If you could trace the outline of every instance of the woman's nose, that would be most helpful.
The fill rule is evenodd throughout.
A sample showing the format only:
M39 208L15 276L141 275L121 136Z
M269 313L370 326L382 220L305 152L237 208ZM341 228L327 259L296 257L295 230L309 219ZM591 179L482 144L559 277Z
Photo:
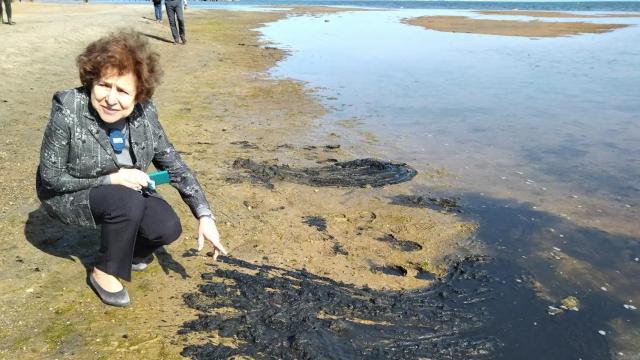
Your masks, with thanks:
M106 98L107 104L110 105L115 105L117 101L117 89L114 87L112 87L109 92Z

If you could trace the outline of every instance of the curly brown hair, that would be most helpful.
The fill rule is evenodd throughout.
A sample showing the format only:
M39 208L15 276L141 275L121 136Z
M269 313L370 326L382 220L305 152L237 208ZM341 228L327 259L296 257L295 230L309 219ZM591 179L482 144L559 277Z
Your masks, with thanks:
M142 34L132 29L123 29L101 38L89 44L83 52L76 59L81 82L88 90L108 72L117 71L118 75L133 73L136 79L136 102L148 101L153 95L156 88L160 82L162 72L159 62L159 54L151 49L147 40Z

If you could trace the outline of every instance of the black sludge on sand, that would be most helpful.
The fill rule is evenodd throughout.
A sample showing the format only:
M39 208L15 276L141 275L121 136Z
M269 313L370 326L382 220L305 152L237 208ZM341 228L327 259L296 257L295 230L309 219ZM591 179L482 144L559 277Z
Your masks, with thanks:
M469 332L477 333L485 315L481 311L471 312L456 306L484 300L486 295L483 285L473 290L455 288L455 280L473 276L473 281L479 283L491 281L475 270L473 263L486 261L482 258L469 258L461 260L459 265L451 267L457 274L449 274L444 283L425 289L409 291L385 291L345 284L301 270L294 270L264 265L255 265L238 259L224 258L224 262L234 267L230 269L218 268L201 276L206 282L199 286L199 291L182 295L186 304L201 312L197 319L184 323L180 333L199 332L206 336L215 331L221 337L237 340L236 347L209 343L185 346L181 355L195 359L224 359L235 356L246 356L258 359L411 359L422 358L445 359L490 359L498 345L496 340L483 334L469 336Z
M320 216L307 216L303 217L303 223L307 224L309 226L314 227L319 231L321 232L326 230L327 228L326 219Z
M260 164L249 159L236 159L232 166L237 169L247 169L252 180L258 182L270 185L272 180L285 181L319 187L329 186L342 187L377 187L409 181L417 174L416 170L404 163L395 163L368 158L342 162L337 162L326 166L303 168L293 168L287 165L276 165Z
M423 249L422 245L416 242L408 240L400 240L396 238L393 234L385 234L385 235L376 239L376 240L387 243L393 248L397 250L410 252L413 251L418 251Z
M455 197L442 197L415 195L398 195L393 198L391 203L395 205L399 205L411 207L429 208L433 210L445 212L455 212L462 213L458 203L460 199Z

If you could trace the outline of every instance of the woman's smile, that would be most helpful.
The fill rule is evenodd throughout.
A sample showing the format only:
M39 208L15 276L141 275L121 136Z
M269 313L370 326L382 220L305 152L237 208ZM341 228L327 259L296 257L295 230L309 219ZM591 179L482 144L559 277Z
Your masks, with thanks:
M103 110L103 112L109 115L113 115L113 114L117 113L118 109L112 109L107 106L101 106Z

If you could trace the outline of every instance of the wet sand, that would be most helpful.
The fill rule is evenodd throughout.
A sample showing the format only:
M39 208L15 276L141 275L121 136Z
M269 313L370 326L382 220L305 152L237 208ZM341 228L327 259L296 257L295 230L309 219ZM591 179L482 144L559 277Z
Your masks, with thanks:
M540 37L554 37L567 36L588 33L602 33L629 26L621 24L600 24L581 22L548 22L475 19L461 16L424 16L419 18L406 19L404 22L411 25L421 26L427 29L446 32L512 36L531 37L535 38Z
M471 239L476 225L445 212L392 205L388 198L410 193L410 182L379 188L318 188L275 181L273 189L255 183L227 181L239 172L231 166L238 157L310 168L327 159L351 160L350 154L339 148L323 146L340 143L340 134L330 134L312 144L301 144L297 139L311 128L325 111L298 82L269 79L264 72L287 53L259 41L254 28L283 17L288 13L210 11L189 9L186 14L188 46L172 45L167 24L154 24L152 5L51 5L18 3L14 5L16 27L3 27L3 51L0 56L4 90L0 96L0 125L3 129L0 152L0 182L4 188L0 195L0 250L0 356L10 358L179 358L185 343L199 342L201 335L175 335L182 324L196 315L185 305L181 295L196 289L202 272L235 267L214 261L203 254L194 255L196 223L176 192L169 188L159 189L183 219L183 236L165 250L145 273L136 273L128 287L134 303L124 310L104 306L85 283L85 268L90 267L99 243L99 231L64 227L49 219L40 209L34 190L34 176L42 133L50 110L50 99L55 91L78 86L75 57L87 43L118 27L130 26L146 34L159 54L166 74L155 98L164 128L178 151L196 173L214 207L223 241L234 257L256 265L298 269L356 286L391 289L417 288L428 285L431 280L417 278L418 267L436 275L446 272L445 256L479 251ZM408 276L395 276L379 270L405 268ZM323 218L327 229L319 230L309 219ZM418 244L421 251L409 251L398 244Z

